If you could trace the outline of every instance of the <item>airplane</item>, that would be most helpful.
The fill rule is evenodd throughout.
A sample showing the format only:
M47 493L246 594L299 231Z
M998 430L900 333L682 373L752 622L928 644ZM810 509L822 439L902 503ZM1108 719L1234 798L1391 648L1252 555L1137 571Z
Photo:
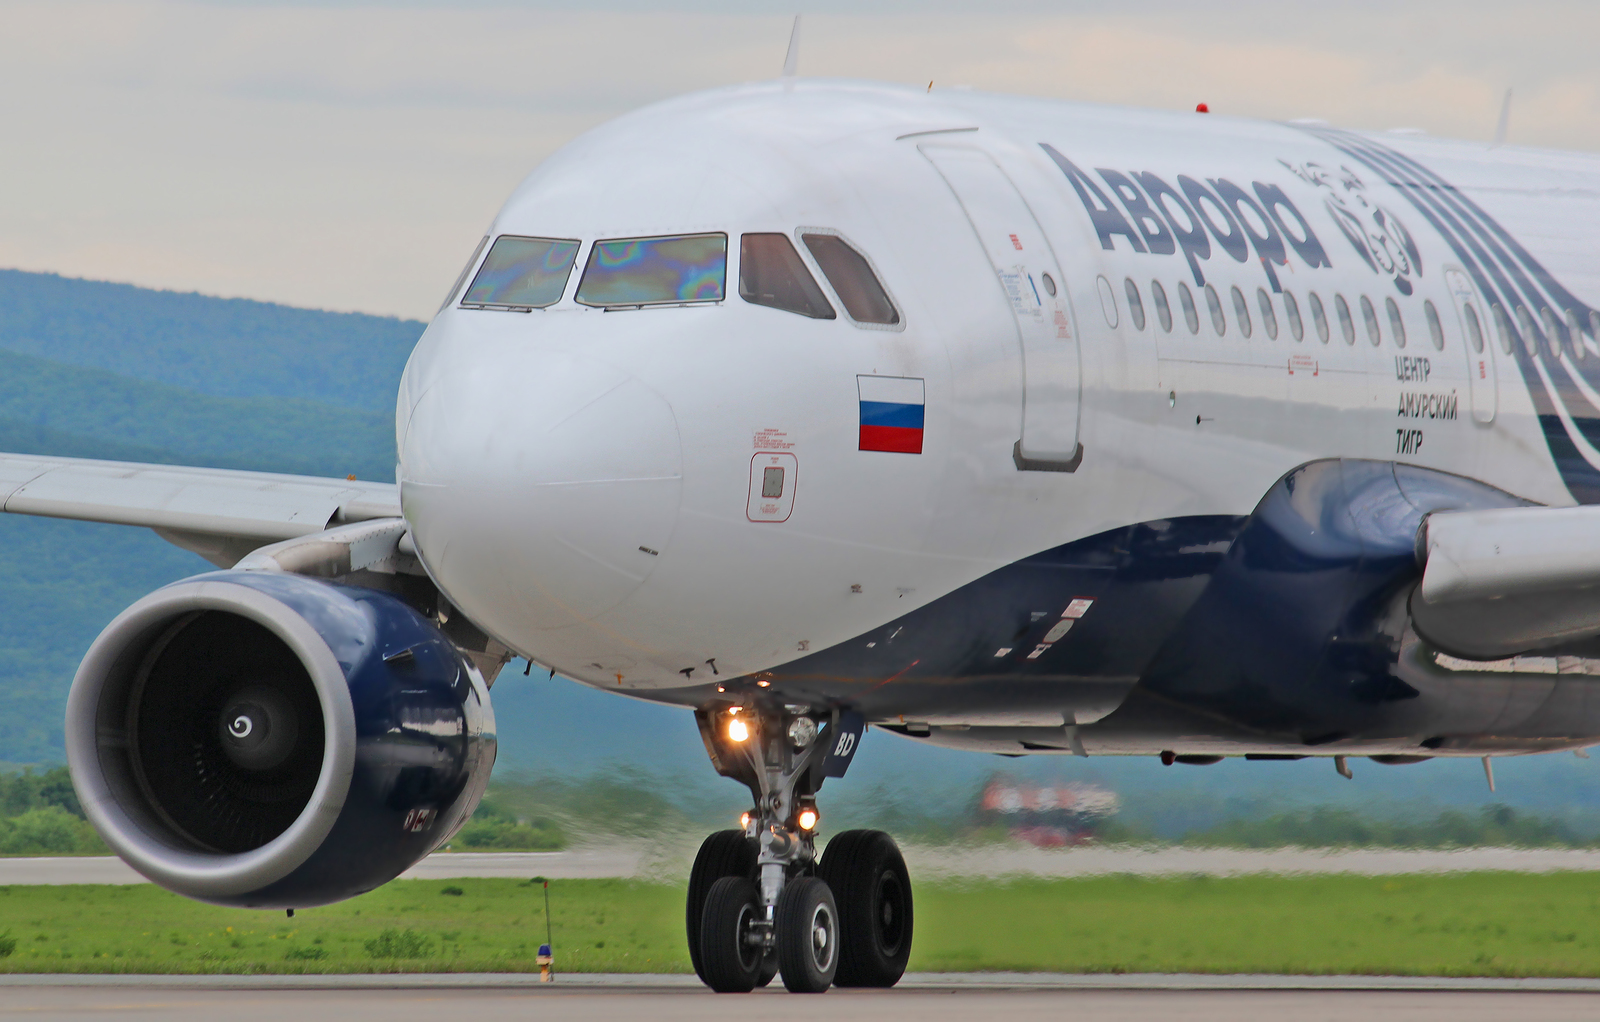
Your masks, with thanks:
M818 788L845 773L869 728L928 745L1005 755L1157 755L1167 765L1319 757L1387 763L1576 750L1600 738L1600 476L1599 157L1286 122L788 76L671 99L591 130L540 165L507 200L414 349L398 390L394 484L20 455L0 455L4 511L145 526L218 567L145 596L111 622L85 655L68 698L66 749L84 810L111 848L152 881L206 903L294 910L371 891L447 841L479 803L497 747L489 687L513 657L606 691L692 710L714 769L751 790L742 826L708 836L691 870L685 929L696 972L714 991L747 992L780 976L792 992L897 983L911 949L915 906L903 855L887 833L850 830L819 846Z

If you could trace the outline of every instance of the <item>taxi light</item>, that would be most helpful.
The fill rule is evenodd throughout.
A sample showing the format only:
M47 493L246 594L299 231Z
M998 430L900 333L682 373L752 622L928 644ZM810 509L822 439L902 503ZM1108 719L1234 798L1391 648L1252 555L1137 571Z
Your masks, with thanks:
M787 730L787 734L791 742L796 749L805 749L815 740L818 734L817 724L810 717L800 716L791 722Z
M748 740L750 733L748 725L742 719L736 718L729 723L727 731L728 736L733 742L742 743Z
M814 829L819 819L819 815L815 809L808 808L802 810L798 816L797 822L800 829L808 832Z
M751 819L750 813L746 812L741 814L739 820L741 829L748 830Z

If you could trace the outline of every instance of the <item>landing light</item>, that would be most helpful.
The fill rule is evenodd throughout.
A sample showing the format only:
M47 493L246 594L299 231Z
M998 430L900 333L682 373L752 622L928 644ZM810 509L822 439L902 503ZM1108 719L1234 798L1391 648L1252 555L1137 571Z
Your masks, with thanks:
M727 733L729 738L736 743L742 743L749 739L750 733L748 725L741 719L735 718L728 725Z
M801 810L798 816L797 823L800 829L808 832L814 829L818 821L819 816L816 810L809 808Z

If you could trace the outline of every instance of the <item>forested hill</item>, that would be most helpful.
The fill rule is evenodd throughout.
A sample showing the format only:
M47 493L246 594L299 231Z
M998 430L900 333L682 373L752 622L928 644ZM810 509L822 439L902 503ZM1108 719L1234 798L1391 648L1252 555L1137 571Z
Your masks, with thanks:
M386 414L393 413L396 382L423 326L420 322L366 315L309 310L242 299L226 299L12 270L0 270L0 349L222 397L291 397Z
M390 481L394 471L394 399L402 368L424 325L416 321L300 309L240 299L223 299L0 269L0 451L210 466ZM62 716L73 671L89 643L116 613L161 584L211 568L198 558L168 545L146 530L0 515L0 764L62 761Z

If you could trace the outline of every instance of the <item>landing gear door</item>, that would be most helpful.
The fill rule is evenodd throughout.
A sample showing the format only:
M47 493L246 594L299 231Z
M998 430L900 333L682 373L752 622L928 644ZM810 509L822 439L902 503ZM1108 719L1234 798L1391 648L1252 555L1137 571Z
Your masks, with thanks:
M1015 320L1022 351L1024 390L1021 435L1014 455L1019 469L1073 471L1081 458L1078 437L1080 381L1079 354L1065 282L1043 232L1020 192L988 153L976 148L926 145L918 147L950 186L972 225L992 265Z
M1445 276L1455 307L1467 366L1473 419L1477 422L1486 424L1493 421L1497 412L1497 376L1494 359L1494 349L1484 308L1464 271L1455 267L1445 267Z

